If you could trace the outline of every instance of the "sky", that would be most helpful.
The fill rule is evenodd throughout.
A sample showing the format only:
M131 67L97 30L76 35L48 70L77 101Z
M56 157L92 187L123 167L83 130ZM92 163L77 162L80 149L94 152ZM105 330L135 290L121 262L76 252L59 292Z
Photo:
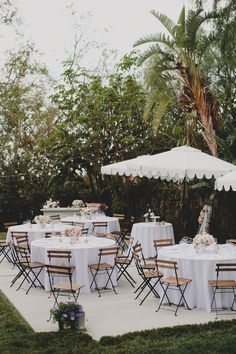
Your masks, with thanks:
M129 52L133 49L133 42L143 36L152 33L163 31L162 25L150 14L150 10L153 9L164 13L176 21L183 5L188 6L190 0L91 0L14 0L23 21L21 27L21 31L24 36L24 40L28 40L35 43L35 47L41 54L40 58L54 75L58 75L61 69L61 62L67 58L73 51L76 36L79 39L78 44L78 53L81 54L81 64L88 68L93 68L100 65L103 60L102 53L104 49L108 52L108 58L104 59L111 62L117 61L125 54ZM17 42L15 36L9 30L3 33L0 39L1 48L1 52L7 49L17 47Z

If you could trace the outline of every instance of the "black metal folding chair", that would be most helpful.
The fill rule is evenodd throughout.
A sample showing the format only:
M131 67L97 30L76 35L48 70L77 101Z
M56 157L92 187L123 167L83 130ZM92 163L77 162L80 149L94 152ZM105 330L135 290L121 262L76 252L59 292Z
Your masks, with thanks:
M133 278L128 271L128 269L132 263L133 259L132 249L134 238L132 237L130 237L126 239L126 244L128 251L126 255L124 253L120 254L116 257L116 264L118 271L117 278L117 282L123 275L131 285L133 287L135 287L135 285L134 285L136 282Z
M173 245L174 243L172 238L167 238L169 239L159 239L153 240L153 242L156 254L155 258L158 258L158 253L159 249L163 247L167 247Z
M156 289L157 284L160 283L161 277L162 279L163 274L156 270L150 269L152 270L145 270L142 265L142 263L140 257L137 253L133 252L133 255L138 274L139 274L142 279L142 282L135 292L139 292L138 293L135 298L136 299L140 297L140 296L147 287L149 290L143 299L141 300L140 305L142 305L142 304L151 293L156 297L158 298L160 297Z
M106 274L108 278L106 283L103 289L107 289L108 284L110 283L114 293L118 294L117 293L111 278L116 265L115 262L115 257L116 259L118 253L119 247L110 247L106 248L103 248L99 249L98 257L99 257L98 263L88 265L89 268L92 276L92 281L90 285L90 287L91 291L94 283L95 285L95 290L97 290L100 298L101 292L98 286L96 278L97 276L102 274ZM113 262L109 263L106 262L102 262L105 257L109 256L113 257Z
M107 228L108 224L107 222L102 222L103 221L99 222L93 222L93 231L92 229L93 234L98 233L96 232L105 233L107 232Z
M65 295L69 297L72 296L75 302L79 299L78 298L80 291L84 286L76 283L73 283L72 278L73 273L75 269L75 266L71 266L53 265L49 264L51 265L45 265L49 279L50 289L51 293L53 296L55 301L53 307L54 308L59 305L58 301L58 297L61 295ZM61 279L59 278L63 277L63 282L59 281L61 280L56 281L55 279Z
M179 291L180 295L180 298L175 311L175 317L182 302L183 301L186 306L188 310L192 310L189 307L185 297L185 292L188 285L192 280L187 278L179 277L177 272L178 270L177 262L173 261L165 260L161 259L157 259L156 262L157 266L157 270L160 271L160 269L168 269L173 271L174 272L174 276L163 277L160 282L163 290L163 295L160 302L159 306L156 312L160 309L163 302L166 297L169 305L170 306L172 305L167 294L168 290L175 290Z
M230 306L231 311L235 311L234 309L234 305L236 305L236 281L233 279L221 279L221 275L226 273L224 272L236 272L236 263L218 263L215 270L216 272L216 279L214 280L209 280L209 284L212 288L213 293L211 305L211 310L215 311L217 320L219 313L219 311L221 311L225 309L222 307L217 307L216 299L216 295L219 294L223 295L224 294L231 294L233 295L233 299L231 307ZM229 314L224 311L224 315Z
M0 253L1 259L0 257L0 262L1 264L3 260L6 259L11 263L12 263L12 259L10 254L11 250L11 246L9 242L5 241L0 241Z
M27 249L23 246L14 245L15 253L17 258L17 262L19 270L20 270L16 278L12 284L10 285L12 286L18 278L24 277L20 284L16 290L18 291L26 281L30 284L26 292L27 295L32 287L37 287L36 281L42 287L44 287L42 283L40 282L39 277L39 276L42 271L44 267L44 264L37 262L31 262L30 257L30 256Z

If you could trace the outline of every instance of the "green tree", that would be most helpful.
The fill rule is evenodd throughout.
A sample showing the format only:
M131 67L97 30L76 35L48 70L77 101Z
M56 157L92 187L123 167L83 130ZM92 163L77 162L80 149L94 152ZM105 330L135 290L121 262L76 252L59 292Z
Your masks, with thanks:
M209 84L201 71L201 61L202 51L206 48L210 41L210 37L204 37L204 46L202 35L199 40L199 34L202 24L213 17L213 14L206 14L202 15L202 10L195 11L191 10L186 15L184 6L178 20L177 25L165 15L152 10L151 12L165 27L169 34L159 33L147 36L140 39L134 44L136 46L153 43L140 57L140 64L151 58L148 82L150 92L148 104L148 110L154 110L154 116L158 123L166 109L173 100L177 100L180 106L190 119L188 119L188 140L197 133L200 132L211 153L215 156L217 155L217 145L215 132L219 127L219 115L216 104L216 101L209 87Z

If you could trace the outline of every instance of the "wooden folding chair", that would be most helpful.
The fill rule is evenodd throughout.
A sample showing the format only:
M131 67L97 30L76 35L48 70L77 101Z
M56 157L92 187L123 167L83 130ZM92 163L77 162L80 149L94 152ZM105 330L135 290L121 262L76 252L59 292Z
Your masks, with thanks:
M81 236L88 236L89 228L82 228L81 232Z
M54 260L63 262L64 264L69 266L70 265L71 257L72 259L71 251L65 250L48 250L47 253L48 258L50 263L50 265L52 265Z
M3 260L6 259L11 263L13 262L11 257L10 254L11 250L11 246L9 242L5 241L0 241L0 253L1 259L0 257L0 262L1 264Z
M50 217L50 220L55 221L60 221L61 219L59 214L55 215L51 215Z
M4 222L3 225L5 230L8 230L9 227L17 225L17 221L11 221L7 222Z
M28 251L30 253L29 239L28 232L13 231L12 233L11 231L11 236L13 244L15 244L19 246L25 247Z
M58 231L56 232L45 232L45 238L51 238L53 236L60 236L61 234L62 233Z
M213 294L211 305L211 310L215 311L216 315L215 319L217 319L219 314L218 312L223 310L225 309L217 307L216 300L216 295L220 293L221 294L232 294L233 296L233 301L231 307L230 306L231 311L236 311L234 310L234 306L236 303L236 281L234 280L225 279L221 279L221 275L225 274L225 272L236 272L236 263L218 263L215 270L216 272L216 279L214 280L209 280L209 284L212 288ZM224 315L227 313L223 313Z
M168 238L166 239L159 239L153 240L154 248L155 248L156 256L155 258L158 258L158 251L160 248L170 246L174 244L172 238Z
M92 231L94 235L98 230L98 233L105 233L107 232L107 228L108 224L107 222L102 222L103 221L99 222L93 222L93 231Z
M157 284L161 282L160 281L163 276L164 275L155 269L147 270L145 270L142 265L142 262L138 253L133 252L133 256L135 261L136 268L138 273L142 279L142 281L138 288L136 289L135 293L138 292L138 293L135 298L136 299L140 297L140 296L148 286L149 290L143 299L141 300L140 305L142 305L142 304L151 293L155 295L154 296L158 298L160 297L156 289Z
M53 307L54 308L59 305L58 301L58 297L61 295L67 295L70 299L70 296L73 296L74 301L77 302L80 291L84 286L76 283L73 283L72 278L73 273L75 269L75 266L71 266L53 265L49 264L51 265L45 265L49 279L50 289L51 293L53 296L55 301ZM56 282L55 279L59 279L57 278L63 277L63 282L60 281Z
M158 308L156 312L160 309L164 299L167 298L170 307L171 303L167 294L168 290L176 290L180 292L180 298L175 311L175 316L177 316L177 313L180 306L182 302L183 301L189 311L190 309L184 295L187 287L188 285L192 280L187 278L179 277L177 272L178 270L177 262L173 261L165 260L161 259L157 259L156 262L158 272L159 270L165 268L163 269L168 269L173 271L175 276L163 277L160 282L163 290L163 295Z
M138 255L139 255L139 258L141 261L142 268L147 270L148 269L154 269L152 270L156 269L156 263L147 263L145 257L144 259L143 250L141 244L142 243L137 242L133 247L133 252Z
M62 219L61 223L64 224L71 226L73 226L74 223L71 221L64 221L66 220L63 221Z
M130 237L126 239L126 243L128 251L126 255L124 253L120 254L116 257L116 266L118 270L117 277L117 282L123 275L131 285L133 287L135 287L135 285L134 285L136 282L133 278L128 271L128 269L132 263L133 258L132 249L134 238L132 237Z
M115 258L117 257L118 253L119 247L109 247L107 248L103 248L99 249L99 251L98 255L99 259L98 263L88 265L89 268L92 276L92 281L90 285L90 287L91 291L94 283L95 285L95 290L97 290L100 298L101 292L97 284L96 276L103 274L106 274L108 278L106 283L104 287L106 290L108 285L110 281L110 283L115 294L117 294L111 277L115 268L116 264L115 263ZM114 262L110 263L104 262L102 262L104 258L108 256L113 256Z
M44 267L44 264L37 262L31 262L29 253L28 252L27 248L14 244L13 246L15 250L15 255L16 253L18 267L20 271L17 276L17 278L14 282L14 283L12 282L11 286L14 284L16 280L22 277L24 278L16 290L18 291L26 281L30 284L26 292L27 295L33 286L36 287L36 282L38 282L42 288L43 287L44 287L42 283L40 282L39 277L39 276L42 271Z

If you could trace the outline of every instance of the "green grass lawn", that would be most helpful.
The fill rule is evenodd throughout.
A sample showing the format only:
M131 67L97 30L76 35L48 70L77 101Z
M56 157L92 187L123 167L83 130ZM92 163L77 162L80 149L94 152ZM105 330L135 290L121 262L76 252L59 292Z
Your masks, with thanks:
M0 240L5 240L6 238L6 232L0 232Z
M51 354L64 353L79 353L83 354L92 353L118 353L127 354L131 353L140 354L153 353L168 354L173 353L177 354L202 353L206 354L215 353L236 353L236 320L228 321L218 321L210 323L206 325L196 325L182 326L130 333L121 336L113 337L103 337L99 342L94 340L88 334L69 331L61 332L55 332L35 333L12 306L4 295L0 291L0 354L7 354L17 353L28 354L43 353Z

